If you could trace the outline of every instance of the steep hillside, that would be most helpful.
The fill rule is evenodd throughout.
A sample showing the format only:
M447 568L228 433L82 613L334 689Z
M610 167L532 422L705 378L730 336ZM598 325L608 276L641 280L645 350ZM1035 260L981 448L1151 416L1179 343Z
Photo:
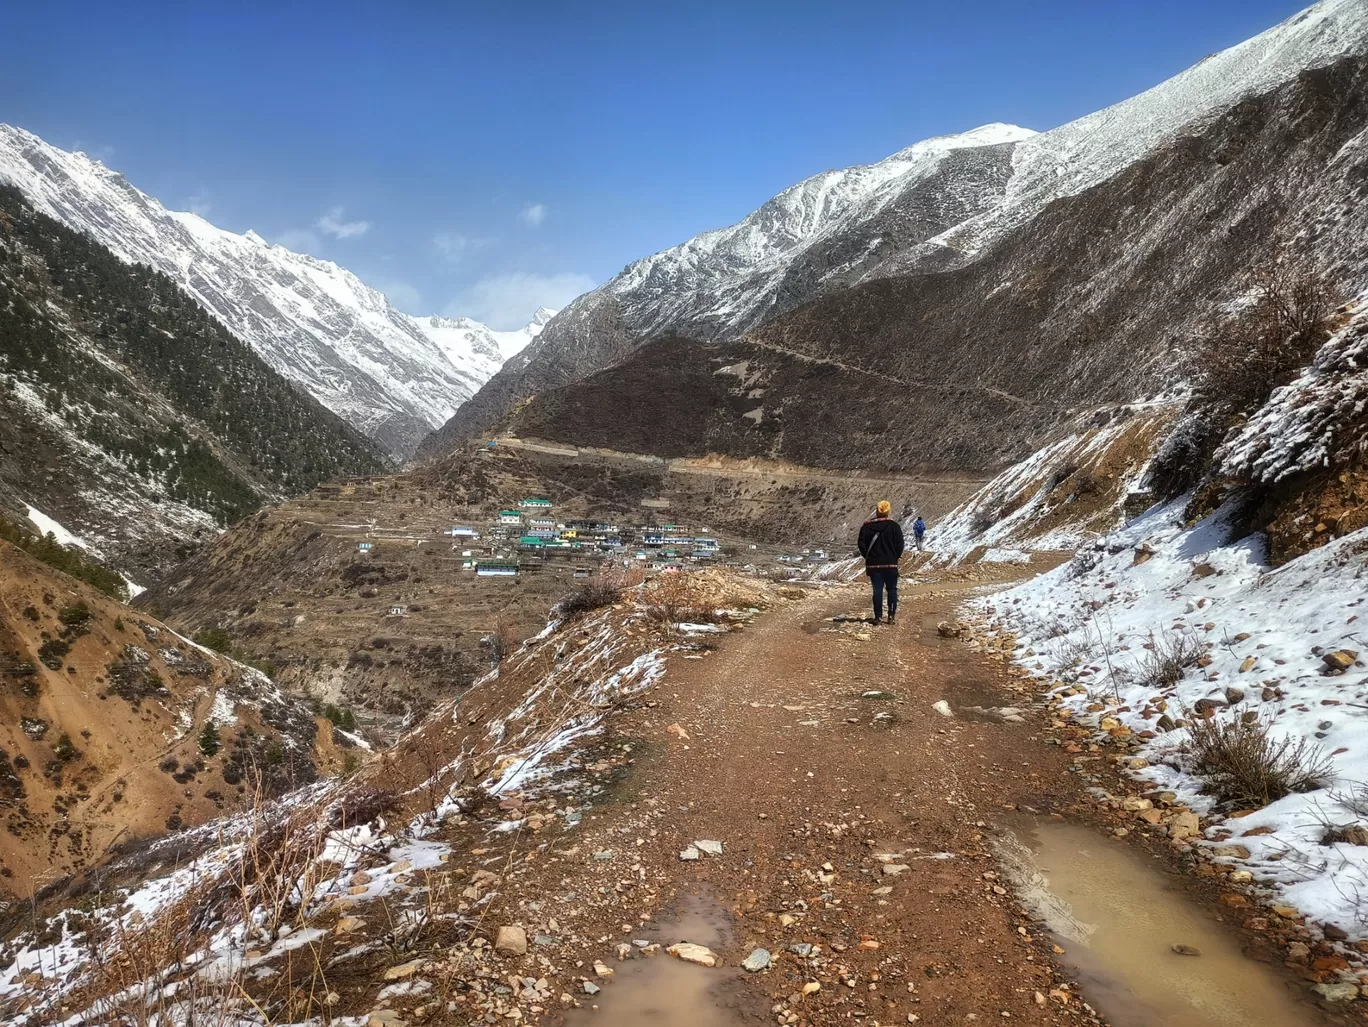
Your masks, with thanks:
M785 191L741 222L637 262L599 289L577 299L549 323L541 338L489 382L420 452L430 458L489 431L523 398L566 385L615 363L655 336L672 333L703 341L729 340L807 301L877 279L966 267L1002 250L1005 237L1039 220L1057 202L1096 190L1139 162L1173 151L1180 137L1209 138L1213 119L1229 121L1240 102L1298 82L1303 73L1368 50L1368 8L1356 0L1325 0L1300 15L1130 100L1043 134L1000 124L917 144L875 165L823 173ZM938 356L993 325L993 318L973 319L974 308L1008 277L991 274L950 279L971 334L952 336L925 328L939 324L940 310L920 310L921 296L893 293L894 316L912 315L905 329L928 333L927 347ZM1056 269L1044 259L1084 264L1071 246L1108 243L1107 232L1082 224L1082 234L1017 271L1017 289L1033 292L1032 279ZM1159 234L1175 232L1175 217L1159 196L1130 196L1129 201L1160 220ZM1224 151L1199 156L1213 173L1240 154L1243 132L1238 127ZM1240 184L1257 191L1277 181L1280 169L1245 163L1252 178ZM1217 177L1201 202L1185 212L1201 228L1226 175ZM1111 244L1126 271L1145 262L1144 251L1126 258L1121 239ZM1321 121L1313 105L1303 116ZM819 346L816 355L840 359ZM919 358L920 373L932 369Z
M270 502L336 476L382 471L384 463L371 443L284 380L180 291L172 280L146 268L128 266L94 241L35 211L15 189L0 185L0 503L22 518L31 506L68 527L136 579L154 577L221 527Z
M84 154L66 152L21 129L0 124L0 176L22 191L34 208L95 239L125 262L148 265L164 274L275 369L400 460L407 458L424 434L441 425L500 365L537 335L549 312L540 311L532 323L517 332L495 332L470 319L414 318L394 308L385 297L336 264L271 245L252 231L241 236L218 228L193 213L171 211L127 182L123 176Z
M1343 286L1355 283L1367 258L1368 208L1360 200L1368 180L1368 59L1357 57L1299 75L1286 85L1247 100L1153 151L1100 185L1053 203L963 268L879 280L837 292L770 319L738 341L703 344L655 340L609 368L578 382L545 391L520 406L506 422L513 433L630 451L767 457L827 468L995 470L1029 455L1053 431L1081 414L1146 401L1180 383L1193 325L1220 313L1250 288L1250 271L1288 249Z
M340 769L346 757L334 744L330 724L324 732L308 708L283 696L264 675L192 643L146 615L131 610L0 540L0 813L6 828L0 835L0 892L23 897L58 877L98 862L109 849L194 825L268 795L317 780L320 769Z

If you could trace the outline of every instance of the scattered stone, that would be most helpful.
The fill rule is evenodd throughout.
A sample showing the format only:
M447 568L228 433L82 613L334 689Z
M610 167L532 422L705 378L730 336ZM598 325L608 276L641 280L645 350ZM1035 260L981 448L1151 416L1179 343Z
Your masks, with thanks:
M405 1027L406 1022L399 1015L396 1011L388 1009L382 1009L369 1012L367 1020L367 1027Z
M336 923L333 933L339 935L350 933L360 928L365 923L360 917L352 916L342 916Z
M690 736L686 730L677 723L673 723L666 728L667 732L672 734L681 740L689 740Z
M613 976L615 971L600 961L595 961L593 968L597 977L609 977Z
M711 856L721 856L723 852L723 842L715 840L695 840L692 845L701 853Z
M1214 856L1219 857L1246 860L1250 858L1250 851L1245 846L1236 844L1230 845L1219 845L1214 847L1212 851Z
M428 960L421 958L416 958L402 964L391 967L384 971L383 978L386 982L406 979L411 977L428 964Z
M1178 955L1194 957L1201 956L1201 951L1196 947L1181 943L1176 943L1171 946L1172 951Z
M809 943L793 943L788 946L789 951L801 957L805 958L811 955L813 951L813 945Z
M667 947L667 952L684 961L694 963L708 967L714 967L717 962L717 955L705 946L690 943L678 943Z
M589 981L584 981L582 985L584 993L592 996L600 993L601 989L599 986Z
M814 994L820 991L821 987L820 983L814 981L805 983L802 989L802 994L807 995Z
M501 926L497 932L494 944L495 951L513 955L524 955L527 951L527 939L525 931L520 925Z
M1232 883L1251 883L1253 879L1253 875L1250 871L1244 870L1238 870L1229 874L1227 879Z
M596 861L610 861L614 858L614 854L613 850L600 850L593 853L593 859Z
M696 846L690 845L679 852L679 859L682 861L698 861L701 857L700 852Z
M909 864L884 864L882 867L882 873L887 876L894 876L902 873L910 869Z
M769 951L763 948L755 948L740 965L747 971L752 973L760 971L768 967L771 961L771 955Z
M1226 701L1230 705L1235 705L1241 702L1245 699L1245 693L1240 689L1232 687L1228 687L1225 692Z
M1310 990L1329 1003L1336 1003L1352 1001L1358 997L1359 991L1358 986L1352 983L1342 982L1340 983L1324 983L1313 985Z
M894 889L890 886L882 886L873 890L872 893L875 896L885 896L891 894Z

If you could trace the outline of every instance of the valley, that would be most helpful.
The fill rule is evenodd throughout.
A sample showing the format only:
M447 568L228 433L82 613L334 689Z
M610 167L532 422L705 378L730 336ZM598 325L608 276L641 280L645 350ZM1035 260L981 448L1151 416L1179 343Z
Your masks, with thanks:
M249 173L222 225L260 216L295 229L231 231L144 192L99 158L0 123L0 819L0 1021L20 1027L463 1027L477 1023L819 1027L1002 1022L1123 1027L1332 1027L1368 1019L1368 670L1362 623L1368 563L1368 5L1323 0L1128 99L1041 132L998 121L753 194L731 220L597 278L538 262L589 244L588 194L537 198L531 176L587 159L522 140L523 160L475 188L471 146L441 172L422 169L392 110L368 145L366 188L343 204L329 176L263 198ZM882 500L905 535L896 616L873 607L856 536ZM624 239L645 200L614 196ZM424 175L454 174L435 203Z

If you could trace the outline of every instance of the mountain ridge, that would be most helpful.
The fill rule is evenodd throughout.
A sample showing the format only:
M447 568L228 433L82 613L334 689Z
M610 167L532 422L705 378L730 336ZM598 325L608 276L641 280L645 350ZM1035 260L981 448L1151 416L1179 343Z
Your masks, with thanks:
M85 155L61 150L22 128L0 124L0 181L9 180L40 211L97 240L126 262L145 264L163 272L278 371L402 461L428 431L441 425L480 385L541 331L537 320L515 332L496 332L472 319L459 330L399 311L382 294L336 263L271 244L254 230L233 234L192 213L170 210L132 185L122 174Z
M712 342L738 338L773 316L860 283L963 266L981 258L993 245L1057 200L1075 196L1111 178L1187 130L1196 130L1249 96L1265 92L1307 70L1326 66L1346 55L1368 51L1368 7L1357 0L1325 0L1261 34L1211 56L1147 91L1045 133L995 125L939 140L966 140L957 147L913 145L875 164L816 175L784 191L733 226L703 234L631 264L613 279L569 304L534 342L500 371L419 449L419 459L436 459L459 444L487 434L520 401L610 367L652 337L671 334ZM793 198L818 195L845 174L870 173L881 182L865 199L842 206L821 232L802 227L806 209ZM715 254L724 237L760 255L748 260L699 262L699 253ZM768 252L748 238L782 208L787 215L764 234L768 240L792 240Z

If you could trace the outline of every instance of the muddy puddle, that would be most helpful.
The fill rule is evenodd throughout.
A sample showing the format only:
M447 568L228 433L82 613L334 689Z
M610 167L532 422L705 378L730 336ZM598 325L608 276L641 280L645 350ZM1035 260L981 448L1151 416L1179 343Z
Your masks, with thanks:
M703 945L720 954L731 943L729 920L723 908L707 896L685 899L677 916L641 927L632 939L660 944L661 950L654 956L644 957L636 950L628 961L608 961L615 971L612 977L594 981L602 990L595 996L576 993L584 1008L566 1012L566 1027L733 1027L755 1022L754 996L743 993L738 969L720 964L712 969L686 962L667 954L664 949L680 941Z
M1046 921L1066 955L1060 958L1077 970L1085 999L1116 1027L1302 1027L1323 1022L1313 1008L1298 997L1293 986L1265 965L1246 958L1241 952L1236 935L1183 895L1155 865L1119 842L1080 826L1054 821L1022 819L999 839L999 855L1005 871L1026 905ZM1179 955L1174 945L1197 951L1199 955Z

